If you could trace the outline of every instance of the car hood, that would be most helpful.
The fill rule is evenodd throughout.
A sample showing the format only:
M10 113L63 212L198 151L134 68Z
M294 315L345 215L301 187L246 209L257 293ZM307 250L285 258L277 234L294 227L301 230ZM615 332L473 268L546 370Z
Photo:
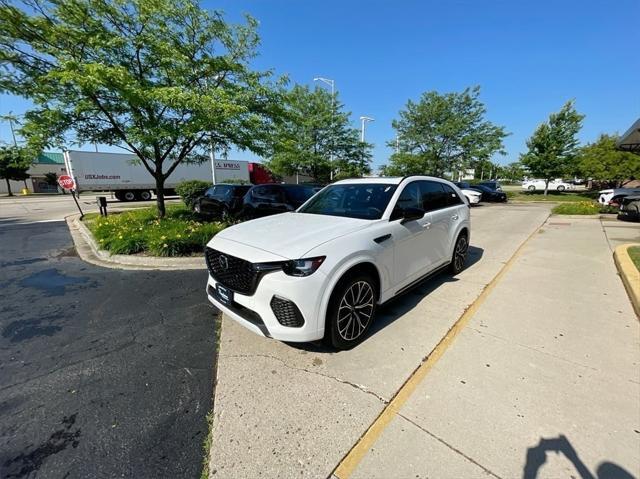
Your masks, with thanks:
M296 213L291 212L275 215L244 222L227 228L216 235L212 241L213 244L217 238L239 243L271 253L287 259L299 259L312 249L322 244L350 233L370 226L373 222L368 220L340 217L336 216Z

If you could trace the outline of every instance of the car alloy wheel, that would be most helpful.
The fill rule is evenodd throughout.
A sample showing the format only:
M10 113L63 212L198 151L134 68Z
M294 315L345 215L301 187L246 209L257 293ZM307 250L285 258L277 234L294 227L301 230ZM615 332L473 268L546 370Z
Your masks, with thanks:
M337 324L338 333L343 340L351 342L359 338L366 330L371 320L373 314L375 298L374 290L368 282L361 280L352 284L345 292L338 307Z
M565 191L565 187L566 186L560 185L557 187L557 191L561 192Z
M532 191L531 192L535 191L536 187L533 185L531 185L528 187L528 191Z
M455 274L459 273L464 267L465 262L468 251L468 241L466 236L463 234L459 236L459 237L456 243L451 264L452 266L451 270Z

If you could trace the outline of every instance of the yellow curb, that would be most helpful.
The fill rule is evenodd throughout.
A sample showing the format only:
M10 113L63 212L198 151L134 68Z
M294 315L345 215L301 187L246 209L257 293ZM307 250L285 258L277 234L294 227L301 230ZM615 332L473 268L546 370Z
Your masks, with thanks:
M332 473L338 479L348 479L361 462L389 424L426 376L453 343L458 335L466 326L497 285L512 267L530 241L547 221L547 217L544 222L533 231L518 248L497 274L485 287L478 297L464 312L435 347L423 360L406 381L364 434L345 456Z
M614 252L614 260L637 316L640 318L640 272L631 259L628 252L628 248L634 246L640 246L640 244L624 244L617 247Z

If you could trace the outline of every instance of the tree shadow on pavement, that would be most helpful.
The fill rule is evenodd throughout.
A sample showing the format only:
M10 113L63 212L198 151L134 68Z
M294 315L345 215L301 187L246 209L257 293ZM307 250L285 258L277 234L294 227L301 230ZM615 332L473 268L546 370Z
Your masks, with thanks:
M574 466L581 479L634 479L634 476L621 467L611 462L603 462L598 465L595 475L591 473L579 457L577 452L573 447L568 439L564 435L560 435L556 438L540 438L539 444L527 450L526 461L523 473L523 479L536 479L539 471L546 461L547 457L547 452L554 452L557 454L563 454Z

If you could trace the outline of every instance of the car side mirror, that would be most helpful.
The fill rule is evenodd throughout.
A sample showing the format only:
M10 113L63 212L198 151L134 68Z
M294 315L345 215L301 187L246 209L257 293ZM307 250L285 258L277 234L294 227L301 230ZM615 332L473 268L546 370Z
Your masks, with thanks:
M422 219L426 213L423 209L414 207L406 207L401 210L397 211L391 218L394 219L402 218L400 223L403 224L407 222Z

